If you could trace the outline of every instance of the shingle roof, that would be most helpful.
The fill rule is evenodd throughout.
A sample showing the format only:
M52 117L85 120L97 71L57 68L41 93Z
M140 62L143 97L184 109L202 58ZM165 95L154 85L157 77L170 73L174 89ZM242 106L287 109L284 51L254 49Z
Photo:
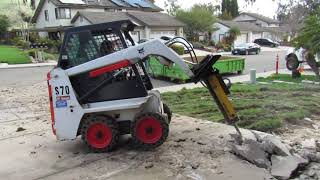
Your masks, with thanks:
M184 26L185 24L178 20L176 18L164 13L154 12L147 12L137 11L135 12L128 12L128 13L130 16L135 18L149 26L168 26L175 27Z
M218 24L219 23L230 28L233 27L237 27L241 30L239 31L247 31L260 32L264 32L264 29L261 27L250 22L244 22L230 21L218 20Z
M114 3L117 1L111 0L88 0L82 1L86 3L85 4L69 3L63 3L63 1L59 0L50 0L52 3L59 7L66 7L83 9L88 8L100 8L105 9L103 8L118 9L138 10L152 12L159 12L164 10L159 7L155 5L148 0L142 0L147 2L150 3L150 7L146 7L132 6L124 0L117 0L122 2L121 3L121 4ZM32 18L32 22L34 23L36 22L39 15L46 0L40 0L39 4L38 5ZM73 1L69 0L68 2L72 2Z
M249 13L245 12L240 14L244 14L255 18L268 23L279 23L279 21L275 19L270 18L256 13Z
M73 24L80 15L86 19L91 23L93 24L97 24L109 22L124 20L129 20L134 21L134 19L128 16L126 12L93 12L83 11L79 11L71 21Z
M163 13L155 12L95 12L81 11L72 19L71 23L74 23L76 20L80 15L87 19L90 23L95 24L110 22L122 20L130 20L139 24L143 26L148 26L153 27L158 26L162 26L177 27L184 26L184 24L173 17Z

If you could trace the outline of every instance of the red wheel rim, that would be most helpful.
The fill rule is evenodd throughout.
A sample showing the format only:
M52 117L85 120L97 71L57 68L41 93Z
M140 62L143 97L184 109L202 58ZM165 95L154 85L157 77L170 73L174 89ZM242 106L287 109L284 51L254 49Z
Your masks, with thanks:
M112 132L111 130L106 124L102 123L95 123L90 126L87 131L87 140L90 145L95 148L104 148L108 146L111 142L112 138Z
M148 144L152 144L155 143L160 140L160 139L162 135L162 131L163 129L161 124L158 120L153 117L145 117L145 118L139 121L137 125L136 134L137 132L137 138L144 143Z

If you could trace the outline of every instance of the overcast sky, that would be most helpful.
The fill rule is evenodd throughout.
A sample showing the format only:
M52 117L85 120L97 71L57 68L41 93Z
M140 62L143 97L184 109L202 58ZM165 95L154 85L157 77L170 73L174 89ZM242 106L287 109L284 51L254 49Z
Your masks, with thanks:
M252 4L249 4L243 0L238 0L239 7L240 11L250 12L257 13L273 18L274 17L278 6L277 5L280 0L255 0L257 1L251 5ZM221 0L178 0L178 4L182 6L182 8L189 8L194 4L198 3L202 3L217 2L214 4L220 4L221 2ZM157 5L162 8L164 9L164 1L166 0L155 0L156 4ZM282 1L287 1L285 0L281 0Z

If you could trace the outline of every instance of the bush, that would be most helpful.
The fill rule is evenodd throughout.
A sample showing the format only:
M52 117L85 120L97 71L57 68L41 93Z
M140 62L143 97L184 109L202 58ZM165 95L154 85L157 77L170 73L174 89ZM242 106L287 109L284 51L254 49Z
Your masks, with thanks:
M206 46L202 43L198 42L192 42L193 47L196 49L204 49L205 47Z
M24 49L28 49L30 46L29 42L26 41L20 37L16 37L11 40L11 44L12 44L20 48Z
M180 45L176 44L174 44L169 47L174 50L177 54L182 55L184 54L184 47Z
M27 56L30 56L34 58L36 57L35 52L36 54L36 50L34 49L30 49L25 52L29 55Z
M231 51L231 46L229 44L222 42L218 42L220 43L217 43L215 47L218 49L223 49L225 51Z
M213 40L209 41L209 44L207 45L211 46L215 46L215 42Z
M47 46L48 46L49 51L52 52L58 52L62 43L61 40L52 40L48 38L39 38L35 40L35 43L39 44L43 44Z

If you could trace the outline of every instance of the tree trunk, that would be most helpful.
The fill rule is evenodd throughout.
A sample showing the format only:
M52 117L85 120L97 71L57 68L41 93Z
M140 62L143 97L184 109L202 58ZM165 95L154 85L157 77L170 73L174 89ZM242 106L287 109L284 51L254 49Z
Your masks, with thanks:
M320 81L320 74L318 65L315 59L314 53L313 55L311 52L307 52L305 58L307 62L307 63L311 68L313 72L314 72L316 76L318 81Z

